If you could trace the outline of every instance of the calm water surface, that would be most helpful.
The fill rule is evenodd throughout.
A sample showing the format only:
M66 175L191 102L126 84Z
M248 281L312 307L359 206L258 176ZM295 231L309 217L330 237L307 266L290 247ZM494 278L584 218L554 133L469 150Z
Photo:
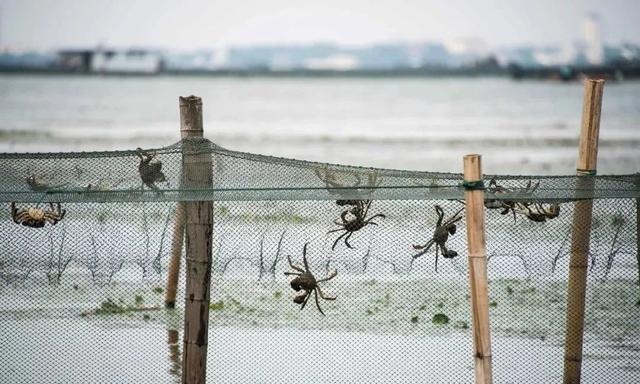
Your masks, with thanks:
M581 83L517 82L506 79L294 79L175 77L136 78L53 76L0 76L0 152L105 150L163 146L179 139L178 95L196 94L204 99L205 136L230 149L326 162L433 171L460 172L462 155L473 152L483 153L486 173L507 173L570 174L574 172L582 101ZM602 117L599 173L628 173L640 170L640 81L606 84Z

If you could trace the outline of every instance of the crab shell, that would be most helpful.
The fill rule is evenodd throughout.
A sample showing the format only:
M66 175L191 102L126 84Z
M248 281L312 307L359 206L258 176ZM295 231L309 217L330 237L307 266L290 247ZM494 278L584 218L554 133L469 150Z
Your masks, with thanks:
M27 212L31 219L36 220L38 221L43 220L44 216L45 215L43 210L35 208L28 208Z

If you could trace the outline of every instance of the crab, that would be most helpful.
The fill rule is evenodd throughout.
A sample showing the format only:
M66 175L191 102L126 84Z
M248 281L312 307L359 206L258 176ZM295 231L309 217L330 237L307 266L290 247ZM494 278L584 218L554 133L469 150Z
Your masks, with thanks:
M41 191L45 191L49 189L50 188L48 184L43 180L38 179L33 175L32 175L28 177L27 176L26 181L29 186L31 190L40 192Z
M306 256L308 243L306 243L303 248L303 257L304 269L293 264L289 255L287 256L289 264L294 271L288 272L284 272L285 275L290 276L296 276L290 283L291 287L297 292L302 290L303 292L293 298L293 302L301 305L301 310L304 308L312 293L314 293L316 305L319 311L323 316L325 315L319 304L318 296L325 300L336 300L336 297L326 297L318 285L318 284L332 279L337 275L337 271L335 270L323 279L317 280L314 275L310 271Z
M62 209L60 203L57 203L57 210L54 210L53 203L50 203L50 210L45 210L37 208L18 209L15 202L11 202L11 212L13 220L15 223L34 228L43 228L47 222L54 225L64 218L66 211Z
M523 213L526 217L535 222L544 222L548 219L552 219L558 217L560 212L560 204L556 203L549 204L547 208L541 203L519 203L521 207L519 211Z
M362 182L360 174L356 172L341 172L349 175L353 175L354 181L352 184L340 183L337 176L338 172L330 170L329 166L325 166L321 168L315 168L314 172L319 179L323 181L328 192L333 195L336 195L340 198L335 202L339 205L355 205L353 200L348 199L349 192L348 190L354 190L357 195L369 192L369 193L380 185L382 180L378 178L378 171L367 172L367 184L359 188Z
M37 192L44 192L49 190L63 187L69 184L67 183L52 186L45 180L41 178L37 178L36 176L32 174L26 178L26 182L31 190Z
M151 189L158 190L158 187L154 184L157 182L162 182L166 181L165 175L161 172L162 166L162 162L158 160L153 161L155 157L155 153L149 153L137 147L137 155L140 159L140 163L138 168L141 179L144 184Z
M412 245L415 250L423 250L415 255L413 255L412 263L416 259L427 253L435 242L436 247L435 252L436 256L435 261L435 270L437 273L438 267L438 258L440 254L445 258L453 258L457 256L457 252L446 247L446 243L450 235L454 235L457 229L455 223L461 220L463 218L460 214L464 208L462 208L456 212L453 216L443 222L444 216L444 212L441 206L436 205L435 208L438 218L432 238L425 245Z
M487 209L502 209L501 214L507 214L512 211L515 223L517 213L522 214L533 222L544 222L548 219L552 219L558 217L560 212L560 205L557 203L548 204L546 207L543 203L538 202L524 201L513 201L490 199L486 199L484 204ZM502 186L498 185L494 178L489 181L488 193L495 196L506 193L525 196L531 195L539 186L539 182L533 184L530 180L525 188L509 189Z
M332 246L333 251L340 239L344 238L344 242L347 247L351 249L353 248L348 241L352 234L357 231L368 225L379 225L371 220L377 217L386 218L385 214L377 214L371 217L367 218L368 210L373 200L338 200L336 203L343 206L347 205L352 207L349 209L344 210L341 214L341 221L336 220L333 222L341 228L328 231L327 234L335 232L344 231L335 241ZM349 214L354 217L350 218L346 218Z
M486 192L490 195L497 196L508 193L512 194L531 195L539 186L539 182L533 185L530 179L525 188L511 189L498 185L495 179L491 179ZM500 214L505 215L510 212L513 214L514 222L516 221L516 214L522 207L522 203L508 200L499 200L486 198L484 204L487 209L501 209Z

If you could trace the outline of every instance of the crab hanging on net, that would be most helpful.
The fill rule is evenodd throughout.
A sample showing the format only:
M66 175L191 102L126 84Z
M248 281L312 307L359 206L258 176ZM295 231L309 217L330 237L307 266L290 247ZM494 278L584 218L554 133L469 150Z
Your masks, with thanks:
M328 231L327 234L342 231L344 231L334 242L331 249L334 250L340 239L344 238L344 242L347 247L351 249L353 248L348 241L354 232L356 232L368 225L379 225L371 220L377 217L386 218L385 214L377 214L368 218L367 216L372 200L339 200L335 203L342 206L351 206L351 208L345 210L340 214L341 221L336 220L333 222L341 228ZM349 215L352 217L347 217Z
M284 272L285 275L297 276L290 282L291 287L297 292L302 290L303 292L293 298L293 302L297 304L301 304L301 310L304 308L312 293L315 295L315 300L317 308L323 316L325 315L319 304L318 296L325 300L336 300L336 297L326 297L318 285L318 284L332 279L337 275L337 271L335 270L325 278L323 279L316 280L315 276L310 271L306 256L308 243L306 243L303 248L303 257L304 269L294 265L291 260L290 256L287 256L289 264L294 271L290 272Z
M165 175L161 172L162 166L162 162L158 160L154 160L156 154L147 152L140 148L137 148L137 155L140 159L138 170L142 181L146 186L157 191L159 189L154 183L166 181Z
M67 183L56 185L51 185L45 180L41 178L37 178L33 173L25 179L27 184L32 191L39 192L45 192L49 190L64 187L69 184Z
M421 252L413 256L411 263L416 259L427 253L434 244L436 248L435 251L435 270L437 273L438 267L438 258L440 254L445 258L453 258L457 256L457 252L446 247L446 243L450 235L454 235L457 229L455 223L462 219L461 213L464 208L462 208L456 212L453 216L448 219L443 221L444 217L444 210L437 204L435 208L438 218L432 238L425 245L413 245L413 248L417 250L422 250Z
M535 222L544 222L548 219L552 219L558 217L560 212L560 205L557 203L548 204L548 207L539 202L500 200L488 198L484 203L485 207L489 209L501 209L500 214L505 215L511 212L515 222L517 213L521 214ZM538 182L534 184L529 180L525 188L508 189L508 188L498 185L495 179L491 179L487 191L488 195L498 196L502 194L508 194L525 197L530 196L536 191L540 183Z
M15 202L11 202L11 212L14 223L34 228L43 228L47 222L54 225L64 218L66 211L62 209L60 203L56 203L57 210L54 210L53 203L50 203L50 210L46 210L35 208L18 209Z
M371 192L381 184L382 180L378 175L378 171L369 171L367 174L367 183L361 186L362 180L360 174L354 171L350 172L343 171L339 172L331 170L327 165L320 168L315 168L314 172L319 179L324 183L327 190L331 195L339 196L336 202L339 205L354 205L353 195L371 194ZM338 174L340 173L353 176L353 183L344 183L339 181Z
M560 213L560 204L556 203L552 203L545 207L542 203L537 203L523 202L521 203L517 203L518 211L524 215L532 221L537 222L544 222L548 219L552 219L558 217Z
M498 197L505 194L516 194L525 196L530 195L538 188L539 182L532 186L532 182L530 180L525 188L521 188L516 190L507 188L498 184L496 180L492 178L489 182L487 190L487 195ZM508 200L501 200L489 198L486 198L484 204L487 209L501 209L500 214L505 215L510 212L513 214L514 222L516 221L516 214L519 207L517 202Z

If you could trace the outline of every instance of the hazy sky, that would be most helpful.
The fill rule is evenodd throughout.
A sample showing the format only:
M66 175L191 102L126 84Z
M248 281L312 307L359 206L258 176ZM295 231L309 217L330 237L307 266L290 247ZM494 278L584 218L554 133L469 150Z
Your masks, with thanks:
M640 43L640 0L579 1L557 0L485 0L471 1L449 0L442 1L418 0L325 0L318 1L290 0L169 1L161 0L0 0L0 47L19 49L44 49L66 47L92 47L99 43L117 47L146 46L175 49L188 49L259 43L334 42L346 44L407 40L412 41L451 41L462 38L480 38L491 46L526 44L566 44L581 38L582 22L588 11L600 14L604 41L612 43L623 41Z

